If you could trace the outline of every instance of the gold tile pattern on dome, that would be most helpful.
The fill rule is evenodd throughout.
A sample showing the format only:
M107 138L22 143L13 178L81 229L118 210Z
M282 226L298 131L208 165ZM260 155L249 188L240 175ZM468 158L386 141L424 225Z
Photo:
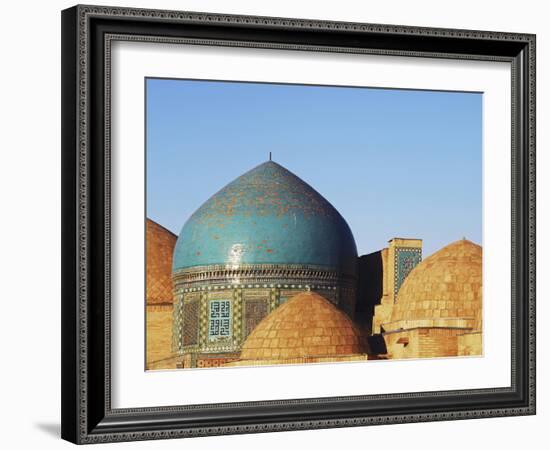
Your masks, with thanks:
M258 324L246 340L243 346L240 360L285 360L295 358L316 358L363 353L362 339L359 331L349 317L330 302L315 292L304 292L295 296L277 308Z

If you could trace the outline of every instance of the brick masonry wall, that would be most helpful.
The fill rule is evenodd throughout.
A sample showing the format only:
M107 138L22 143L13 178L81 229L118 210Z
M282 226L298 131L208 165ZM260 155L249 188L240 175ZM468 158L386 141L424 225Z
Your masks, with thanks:
M174 356L171 351L172 333L172 313L173 309L172 305L148 305L146 313L146 340L147 344L146 355L146 361L147 369L152 369L175 368L175 363L169 359Z
M168 230L148 218L146 224L146 351L146 369L162 369L175 368L174 356L171 351L172 342L173 310L173 288L171 275L172 267L172 256L177 237Z
M382 329L382 325L391 321L392 314L395 302L397 263L397 257L398 251L411 249L421 251L422 247L422 240L416 239L393 238L389 243L389 247L382 250L381 252L383 271L383 278L382 282L383 290L380 302L375 308L375 313L372 322L372 334L380 333Z
M483 354L482 349L482 332L475 332L473 333L466 333L458 336L458 355L463 356L480 356Z
M421 329L418 331L419 341L419 357L424 358L457 356L458 352L457 341L457 335L459 331L455 329L449 329L431 328L429 329Z
M450 357L460 355L458 344L458 336L464 333L464 329L448 328L417 328L384 334L389 358L394 359L421 358Z

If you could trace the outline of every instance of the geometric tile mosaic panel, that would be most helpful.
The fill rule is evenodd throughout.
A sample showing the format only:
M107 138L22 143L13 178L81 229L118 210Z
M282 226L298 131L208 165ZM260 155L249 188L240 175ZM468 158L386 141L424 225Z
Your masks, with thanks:
M421 249L403 248L396 248L395 267L395 291L394 293L396 296L405 279L412 270L421 262L422 258Z
M232 333L231 330L231 300L211 300L209 303L209 324L208 331L209 339L226 338L230 337Z
M245 328L244 332L245 332L244 338L246 338L258 324L268 313L268 304L267 300L247 300L245 303Z
M192 301L184 304L183 315L183 345L187 346L190 345L195 345L198 343L199 327L199 301Z

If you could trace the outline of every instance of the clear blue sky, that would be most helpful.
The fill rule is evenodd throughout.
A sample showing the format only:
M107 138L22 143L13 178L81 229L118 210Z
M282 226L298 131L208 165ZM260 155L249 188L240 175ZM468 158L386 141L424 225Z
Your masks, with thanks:
M268 159L268 151L273 152L273 159L310 184L334 205L348 222L355 236L359 255L382 249L391 237L414 237L424 239L424 257L464 236L480 245L482 233L482 94L379 89L179 80L147 79L147 216L178 234L185 221L203 202L233 179Z

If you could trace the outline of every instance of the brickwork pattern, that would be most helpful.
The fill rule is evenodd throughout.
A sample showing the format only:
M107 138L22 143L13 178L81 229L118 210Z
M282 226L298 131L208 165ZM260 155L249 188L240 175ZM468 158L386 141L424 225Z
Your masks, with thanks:
M477 330L481 329L482 289L482 248L465 239L450 244L426 259L415 268L405 280L399 292L396 303L393 308L391 320L394 324L390 329L407 328L413 328L417 322L416 326L448 326L457 319L461 319L462 323L455 326L471 327ZM388 323L384 328L388 329ZM402 322L406 322L405 327Z
M157 303L173 303L172 264L173 251L176 243L177 237L168 230L148 218L146 221L146 298L148 304Z
M290 299L270 314L257 326L244 343L241 355L241 360L287 360L294 358L327 357L363 353L364 349L360 332L349 317L330 302L315 292L304 292Z
M482 349L482 332L474 332L472 333L467 333L458 335L458 356L480 356L483 354Z
M458 330L454 329L436 328L429 328L427 329L419 329L418 332L420 344L419 347L419 357L427 358L428 357L449 357L458 355L457 338Z
M171 275L172 267L172 253L177 239L175 235L160 225L150 219L146 219L146 349L146 370L176 368L172 350L173 308L173 292Z
M458 335L464 332L464 330L453 328L420 328L404 330L396 332L388 333L384 336L388 350L388 358L393 359L451 357L458 355Z
M171 341L172 337L171 333L173 316L172 305L152 305L147 307L146 316L146 341L147 345L146 354L146 363L147 369L157 368L165 368L161 362L172 357L171 346Z
M272 359L250 360L238 360L229 362L222 365L225 366L233 367L242 366L261 366L272 365L295 364L325 363L342 362L348 362L365 361L372 358L366 354L352 354L348 355L339 355L319 357L288 358L286 359Z

